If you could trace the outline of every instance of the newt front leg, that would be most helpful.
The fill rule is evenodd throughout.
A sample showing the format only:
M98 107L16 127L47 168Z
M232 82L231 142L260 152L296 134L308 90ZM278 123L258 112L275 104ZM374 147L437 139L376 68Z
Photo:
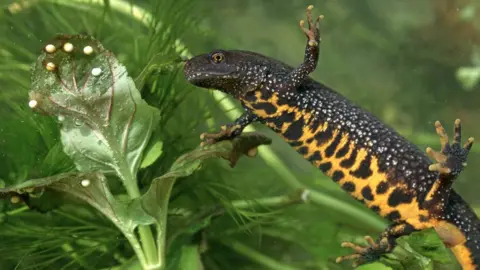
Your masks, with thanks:
M467 156L473 144L474 138L470 137L462 148L461 144L461 123L460 119L456 119L454 126L454 139L452 144L450 146L448 136L445 131L445 130L439 121L435 122L436 132L440 138L441 146L441 151L437 152L428 147L426 151L429 156L438 162L429 166L430 171L438 171L443 178L456 178L466 165Z
M236 137L241 134L244 128L253 122L257 121L259 119L254 114L247 110L245 113L244 113L232 123L225 125L221 126L221 130L216 133L201 133L200 138L202 141L202 145L211 144L224 140L232 139Z
M438 179L437 179L425 198L424 207L429 210L431 216L437 218L443 218L445 204L448 200L452 186L454 181L462 171L467 164L467 158L474 141L473 137L470 137L462 148L461 141L461 123L460 119L456 119L454 126L454 134L453 143L449 145L449 140L448 136L440 122L436 120L435 124L436 132L440 139L441 147L440 153L429 147L425 151L431 158L437 162L429 166L429 170L432 171L438 172Z
M323 15L318 16L315 23L312 18L312 12L313 6L311 5L306 8L306 13L308 28L304 28L305 22L304 20L301 20L299 24L301 29L305 34L308 39L307 44L305 49L304 60L302 64L287 75L285 79L285 85L281 82L275 85L275 88L280 92L291 92L289 93L295 92L297 88L307 77L311 73L315 70L317 65L319 56L321 39L319 30L320 22L323 18Z

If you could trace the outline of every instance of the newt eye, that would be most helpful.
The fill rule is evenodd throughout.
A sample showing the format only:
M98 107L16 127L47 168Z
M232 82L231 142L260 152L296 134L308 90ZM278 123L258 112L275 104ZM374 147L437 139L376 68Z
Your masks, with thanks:
M211 55L211 60L215 63L217 64L223 62L225 59L225 57L223 53L215 53Z

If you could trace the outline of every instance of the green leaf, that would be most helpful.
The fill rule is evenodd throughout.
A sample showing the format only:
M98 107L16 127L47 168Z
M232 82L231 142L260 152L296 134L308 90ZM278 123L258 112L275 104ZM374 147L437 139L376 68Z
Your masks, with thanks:
M219 214L215 211L213 211L205 216L199 217L195 216L183 221L183 223L175 224L175 228L172 228L173 232L170 236L168 240L167 248L170 252L167 254L170 256L175 256L171 250L179 250L182 246L192 244L195 237L199 232L211 225L212 219ZM171 223L169 219L169 224Z
M394 252L388 254L375 263L365 265L366 268L359 267L358 269L379 269L373 264L382 264L386 267L391 267L388 269L401 270L407 269L416 270L443 269L456 269L454 264L452 262L454 261L443 243L433 229L430 229L419 232L415 232L407 236L400 237L397 241L398 245L393 251Z
M74 170L74 165L69 157L65 155L62 149L62 145L59 141L51 148L45 157L41 165L41 170L44 175L40 176L49 175L53 175L58 173L71 171Z
M161 155L163 153L162 149L163 145L163 142L161 141L157 141L153 146L148 149L142 162L140 166L140 168L145 168L149 166L155 162Z
M185 220L181 223L173 226L174 233L169 237L167 247L168 252L166 257L167 263L167 270L188 269L203 269L199 256L200 249L204 248L202 230L211 225L211 223L213 218L218 214L217 211L210 211L207 215L200 213ZM182 227L179 229L176 227L178 226ZM171 224L170 219L168 224Z
M161 224L166 213L166 205L173 184L177 178L189 176L199 169L204 160L215 157L219 157L230 161L230 166L234 167L241 155L250 155L250 150L255 149L259 146L272 143L270 139L258 133L245 133L231 140L222 141L216 144L199 147L194 150L179 157L172 165L169 171L161 177L155 178L147 192L141 197L142 205L146 212L156 219Z
M139 200L142 206L143 210L156 220L157 230L157 245L159 253L159 257L164 257L165 252L166 240L165 236L168 210L168 204L172 188L177 178L189 176L200 168L203 161L209 158L220 157L230 161L230 166L234 166L242 155L252 156L258 146L271 143L270 139L258 133L245 133L231 140L223 141L213 145L201 146L194 150L178 158L172 165L169 171L161 177L155 178L147 191Z
M374 263L373 263L362 265L354 269L361 270L392 270L392 268L384 265L382 263L376 262Z
M204 268L202 264L199 251L199 247L195 245L189 245L182 247L181 254L181 256L179 265L179 269L198 270L203 270Z
M128 75L125 67L119 63L112 53L104 49L101 43L89 36L79 35L59 35L54 39L48 42L43 52L36 62L32 77L32 87L30 93L30 105L37 111L51 115L55 115L61 124L61 138L64 146L64 150L73 160L77 168L81 171L88 171L115 172L123 179L127 176L135 175L141 162L142 153L147 144L151 134L159 119L158 110L148 105L141 97L133 81ZM46 51L55 51L50 53Z
M73 196L91 205L106 216L124 233L132 233L136 226L152 224L156 221L145 213L136 201L118 201L111 193L108 187L107 178L101 173L81 173L76 172L72 173L65 173L50 177L29 180L18 185L6 188L0 189L0 195L5 196L15 196L19 195L38 196L49 190L65 193Z
M430 263L430 260L436 262L443 264L447 264L452 263L451 257L449 252L436 232L432 229L428 229L421 232L416 232L404 237L399 239L398 244L403 243L404 248L413 255L416 259L424 264Z

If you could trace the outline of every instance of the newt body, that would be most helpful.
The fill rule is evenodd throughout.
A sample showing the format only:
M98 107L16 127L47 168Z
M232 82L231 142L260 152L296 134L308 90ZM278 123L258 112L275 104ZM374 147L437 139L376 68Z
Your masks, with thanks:
M187 61L185 65L185 75L188 81L199 87L218 89L231 95L241 102L245 112L235 122L224 127L220 133L203 135L204 141L213 142L238 136L247 125L253 122L261 122L279 134L306 159L337 183L353 197L392 223L376 241L366 237L371 246L365 248L349 243L342 244L355 250L356 254L344 256L337 260L358 259L359 263L375 260L395 247L397 238L415 231L433 227L447 246L451 249L464 269L480 269L480 221L474 212L462 198L450 188L452 183L462 170L473 141L469 140L462 149L459 145L460 139L460 121L455 123L455 137L452 145L448 144L448 138L440 124L435 124L442 143L442 152L426 151L439 162L435 166L423 152L373 115L327 86L307 77L316 67L319 54L320 35L318 28L320 17L315 24L311 19L311 6L307 10L309 29L302 28L308 39L304 61L297 69L276 60L253 52L234 50L220 50L197 56Z

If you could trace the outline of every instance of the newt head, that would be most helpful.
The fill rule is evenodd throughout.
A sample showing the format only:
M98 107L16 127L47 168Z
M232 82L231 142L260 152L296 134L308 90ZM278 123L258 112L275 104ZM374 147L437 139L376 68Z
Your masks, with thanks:
M231 95L237 98L244 96L249 91L260 89L262 85L266 80L268 75L272 69L272 59L256 53L247 51L231 50L216 50L209 53L198 55L186 61L184 68L184 74L187 81L196 86L204 88L216 89Z

